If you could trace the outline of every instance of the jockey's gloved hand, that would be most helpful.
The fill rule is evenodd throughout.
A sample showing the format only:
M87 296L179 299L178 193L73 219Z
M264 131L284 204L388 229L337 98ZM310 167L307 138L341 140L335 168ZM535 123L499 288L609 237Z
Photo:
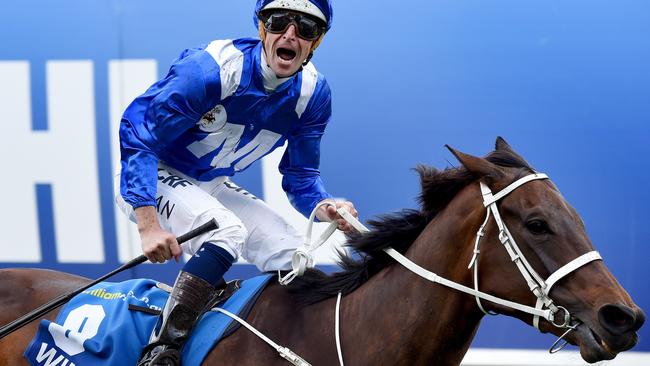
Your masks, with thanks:
M318 210L316 214L317 218L322 222L337 222L338 227L336 228L346 233L351 232L355 229L349 223L338 214L337 209L342 208L346 210L356 218L358 218L358 213L355 208L353 203L349 201L333 201L329 200L333 203L329 205L325 205Z

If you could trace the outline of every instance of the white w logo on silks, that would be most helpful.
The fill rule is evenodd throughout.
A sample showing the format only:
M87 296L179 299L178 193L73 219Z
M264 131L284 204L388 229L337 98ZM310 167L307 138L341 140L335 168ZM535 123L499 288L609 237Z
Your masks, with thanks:
M239 161L233 167L235 171L241 171L257 160L268 153L273 147L282 137L282 135L268 130L262 130L247 144L237 149L237 147L244 132L246 127L245 125L230 123L226 123L219 130L209 133L204 139L194 142L187 146L187 149L192 152L198 159L220 148L219 152L212 160L210 165L217 169L230 167L235 160L245 157Z

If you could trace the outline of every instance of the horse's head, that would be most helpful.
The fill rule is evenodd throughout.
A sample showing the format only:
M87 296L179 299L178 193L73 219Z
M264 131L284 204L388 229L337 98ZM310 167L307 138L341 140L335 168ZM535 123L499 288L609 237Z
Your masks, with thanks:
M645 321L645 315L616 280L602 261L593 259L576 264L575 259L594 250L582 220L549 179L534 179L516 188L495 203L502 219L524 258L518 261L527 261L534 272L544 281L561 268L566 274L553 285L547 296L553 301L547 308L556 308L554 323L561 325L566 309L571 315L571 324L577 328L565 337L571 344L579 346L582 357L589 362L615 358L616 354L632 347L637 343L637 331ZM504 238L493 215L485 226L485 235L481 241L478 274L481 291L521 304L532 306L539 300L529 287L535 287L529 284L502 242ZM519 179L534 173L528 164L502 139L498 137L495 151L484 159L472 156L450 149L468 171L479 179L495 194ZM530 324L534 322L532 315L511 308L486 301L481 302L486 309L517 317ZM568 329L555 326L545 319L539 322L540 330L560 335Z

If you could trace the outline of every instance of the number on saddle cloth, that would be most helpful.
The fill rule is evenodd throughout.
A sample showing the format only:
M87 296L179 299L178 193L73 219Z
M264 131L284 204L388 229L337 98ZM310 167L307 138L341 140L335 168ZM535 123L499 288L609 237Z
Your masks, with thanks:
M85 365L89 364L99 366L121 364L135 364L146 344L169 294L158 287L156 282L151 280L131 280L120 283L104 282L90 288L74 298L62 308L55 322L42 320L36 335L23 355L32 366L54 365L63 366ZM184 348L183 364L200 364L211 349L224 337L234 332L239 324L232 326L232 319L220 313L208 312L201 319ZM249 313L256 299L269 282L271 275L265 275L241 282L241 289L237 291L239 282L233 281L213 303L234 313L244 317Z
M168 294L156 286L156 282L151 280L131 280L120 283L103 282L84 291L68 302L60 311L55 322L42 319L35 337L25 351L24 356L31 365L36 366L48 365L69 366L90 364L94 365L135 364L158 317L142 312L133 312L128 309L129 305L147 308L153 312L162 310Z

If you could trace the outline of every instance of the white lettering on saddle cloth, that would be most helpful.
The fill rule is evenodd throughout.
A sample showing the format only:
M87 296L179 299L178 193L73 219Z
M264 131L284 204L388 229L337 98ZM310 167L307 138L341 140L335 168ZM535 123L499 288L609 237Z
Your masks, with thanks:
M45 366L75 366L74 362L70 362L63 354L58 354L57 350L53 347L47 350L48 344L46 343L41 343L40 349L36 357L36 362L41 363Z
M162 308L158 306L149 303L149 298L146 296L141 297L137 297L132 290L125 294L121 292L108 292L103 288L96 288L98 289L88 290L84 291L83 294L89 295L105 300L120 300L124 302L131 298L137 301L145 303L147 307L153 310L162 311Z

